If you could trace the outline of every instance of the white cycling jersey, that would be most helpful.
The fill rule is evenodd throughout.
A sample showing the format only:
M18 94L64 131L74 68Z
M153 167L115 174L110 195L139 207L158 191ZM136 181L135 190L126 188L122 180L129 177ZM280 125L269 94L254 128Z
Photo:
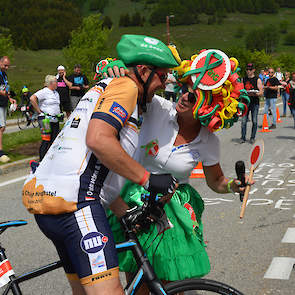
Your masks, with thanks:
M86 137L89 121L93 119L103 120L118 130L120 143L124 150L132 157L138 142L138 129L136 124L138 119L137 102L138 89L134 81L127 77L116 79L104 79L86 93L80 101L56 139L41 162L35 173L30 175L25 182L23 189L23 203L32 214L59 214L73 212L82 207L86 201L99 200L105 205L111 203L118 195L125 179L108 170L86 145Z

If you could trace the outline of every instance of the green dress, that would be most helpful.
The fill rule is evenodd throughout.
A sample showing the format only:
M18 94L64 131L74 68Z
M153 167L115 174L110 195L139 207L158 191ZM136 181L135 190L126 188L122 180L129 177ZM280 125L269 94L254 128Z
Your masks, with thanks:
M204 209L204 202L196 190L188 184L180 184L170 202L165 205L165 211L167 216L173 225L173 227L167 230L161 235L157 236L158 232L154 223L147 234L142 232L137 234L139 240L143 248L154 268L157 275L160 279L170 281L181 280L190 278L201 277L209 273L210 269L210 264L208 256L205 250L205 246L203 238L203 226L201 220L201 216ZM141 194L146 192L143 187L128 181L123 188L121 192L121 196L130 207L137 205L142 205ZM118 253L120 271L127 272L135 272L137 267L131 251ZM116 243L122 242L126 240L117 218L116 218L109 209L107 213Z

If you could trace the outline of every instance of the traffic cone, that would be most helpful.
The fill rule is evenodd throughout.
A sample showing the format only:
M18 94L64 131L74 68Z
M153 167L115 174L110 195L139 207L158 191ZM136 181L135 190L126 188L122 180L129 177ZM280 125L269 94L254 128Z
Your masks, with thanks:
M277 118L276 122L278 123L282 123L282 121L280 117L279 109L280 108L276 107L276 112Z
M258 131L260 132L271 132L273 131L269 130L267 118L267 114L264 114L262 128L262 129Z
M190 176L190 178L205 178L204 171L203 172L202 162L199 162L195 168L193 170Z

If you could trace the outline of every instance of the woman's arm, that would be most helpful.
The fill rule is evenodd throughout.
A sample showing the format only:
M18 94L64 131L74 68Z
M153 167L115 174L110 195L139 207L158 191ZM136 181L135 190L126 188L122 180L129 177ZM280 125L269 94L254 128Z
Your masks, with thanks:
M30 97L30 101L33 107L36 111L38 114L42 113L41 109L39 107L38 103L38 99L36 95L34 94Z
M238 180L235 180L231 182L229 186L230 188L229 190L228 188L228 184L230 180L230 179L226 178L224 175L219 163L218 164L211 166L203 166L204 173L206 178L207 185L214 191L217 193L231 193L230 189L235 192L239 193L244 191L246 189L241 187L238 186L242 183Z

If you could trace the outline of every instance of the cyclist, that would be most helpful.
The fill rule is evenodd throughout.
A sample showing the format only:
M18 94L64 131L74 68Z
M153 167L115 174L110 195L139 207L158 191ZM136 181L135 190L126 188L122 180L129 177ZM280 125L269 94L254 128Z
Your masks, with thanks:
M156 90L164 87L168 68L175 67L178 63L171 50L159 40L145 36L133 35L123 35L117 46L118 55L130 68L129 76L116 79L104 79L88 91L80 101L57 138L34 173L29 176L23 187L23 202L29 211L34 214L39 227L47 237L51 239L57 249L74 294L124 294L119 279L118 261L113 238L104 210L101 204L101 199L110 203L117 196L124 181L123 177L143 186L149 191L155 191L164 193L173 192L177 180L169 174L157 175L151 174L131 157L137 144L138 131L136 124L139 110L145 110L146 102L150 102Z

